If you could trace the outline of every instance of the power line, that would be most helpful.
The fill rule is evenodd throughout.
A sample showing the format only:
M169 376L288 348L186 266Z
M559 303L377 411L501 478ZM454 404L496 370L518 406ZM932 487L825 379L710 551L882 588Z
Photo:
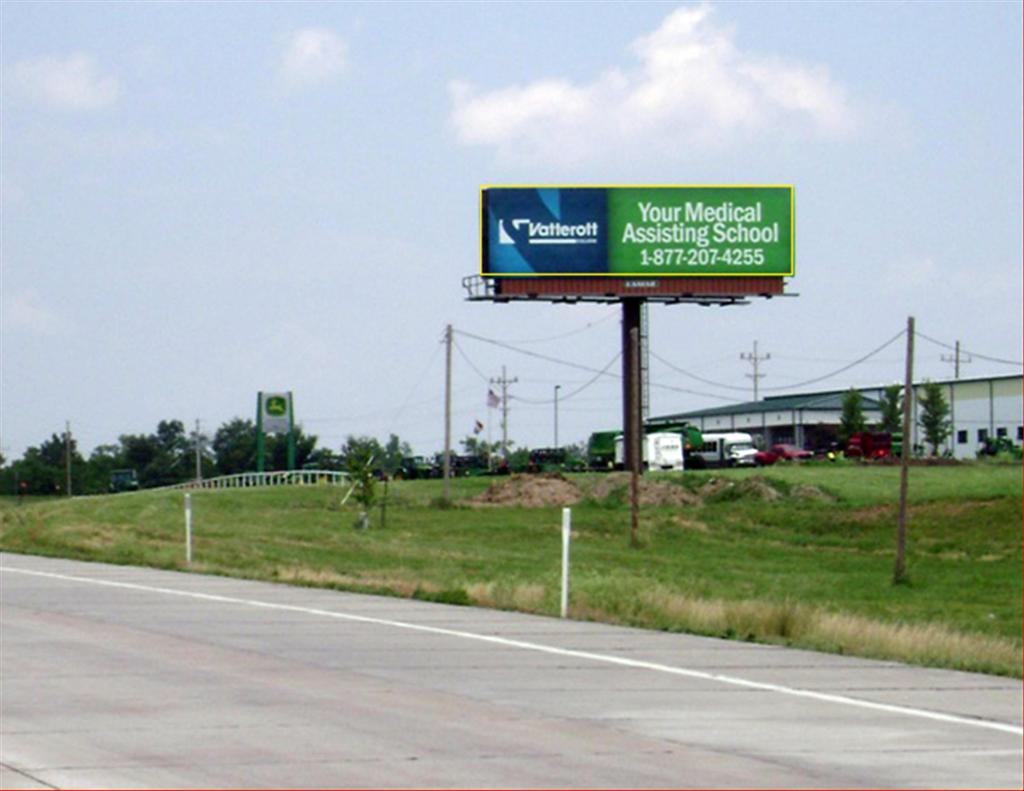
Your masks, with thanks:
M490 383L490 378L487 376L475 365L462 348L457 341L454 341L454 346L462 358L479 377L485 382Z
M905 335L906 331L905 328L880 346L871 351L849 364L819 377L812 379L784 386L763 388L765 390L771 391L786 390L817 383L833 377L860 364L889 346Z
M584 326L558 335L535 339L513 340L509 341L510 343L527 344L548 342L561 339L585 332L593 327L617 317L616 313L611 313L601 319L590 322Z
M1000 363L1009 365L1020 366L1024 365L1021 361L1015 361L988 356L971 350L961 349L961 352L977 358L992 362ZM934 344L950 350L955 350L956 346L938 340L916 330L916 335Z
M679 373L706 384L731 390L746 392L748 388L718 382L704 378L678 367L652 351L650 355L671 369Z
M618 375L608 374L608 370L613 364L619 360L622 352L618 352L609 362L604 368L599 371L588 381L567 395L559 397L559 401L562 402L569 400L589 387L601 377L606 375L621 379ZM524 398L520 396L510 396L510 398L530 404L541 405L554 404L554 399L539 400Z
M396 421L401 416L409 405L410 400L415 392L417 392L418 386L425 377L427 372L433 364L441 349L440 343L435 348L424 367L414 380L413 385L409 390L404 400L392 417L392 421Z
M507 343L477 335L460 330L453 330L456 334L516 352L520 354L553 363L593 373L599 370L592 367L518 348Z
M598 373L599 370L591 367L518 348L509 344L499 341L459 330L452 331L466 337L513 351L528 356L592 373ZM653 382L651 386L666 390L722 400L730 400L732 399L716 394L697 391ZM621 375L614 374L607 375L621 379Z

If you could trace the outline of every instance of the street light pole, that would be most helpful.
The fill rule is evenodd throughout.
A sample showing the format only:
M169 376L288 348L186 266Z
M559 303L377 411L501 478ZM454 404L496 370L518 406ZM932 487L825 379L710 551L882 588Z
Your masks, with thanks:
M559 446L558 435L558 400L560 385L554 385L554 446L557 450Z

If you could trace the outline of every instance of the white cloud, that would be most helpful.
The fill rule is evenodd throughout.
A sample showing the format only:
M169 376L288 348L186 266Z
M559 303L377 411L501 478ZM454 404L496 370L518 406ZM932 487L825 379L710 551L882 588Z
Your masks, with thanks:
M11 70L11 85L23 95L35 102L54 109L75 111L96 110L113 104L121 93L117 78L103 74L92 56L82 53L76 53L65 57L44 56L23 60L15 64Z
M12 294L6 299L3 305L2 325L5 331L20 332L35 335L55 335L63 329L64 321L42 303L34 290L28 290Z
M337 78L344 72L347 66L347 45L336 33L324 28L306 28L295 31L288 36L280 66L280 75L287 84L294 86L307 86L323 84Z
M767 132L797 137L847 135L856 125L855 114L841 87L833 81L825 68L740 52L731 30L717 23L710 5L682 7L668 16L657 30L634 41L630 49L637 62L631 69L611 69L583 84L555 78L483 92L460 80L449 85L453 107L451 119L460 143L495 146L504 153L579 162L597 155L621 151L625 147L654 149L659 155L694 147L710 148L741 139L753 139Z

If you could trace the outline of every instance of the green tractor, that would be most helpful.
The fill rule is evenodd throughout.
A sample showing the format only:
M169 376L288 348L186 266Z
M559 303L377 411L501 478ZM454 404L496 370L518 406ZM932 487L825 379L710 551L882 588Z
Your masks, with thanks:
M1009 460L1021 461L1024 454L1021 447L1014 444L1008 437L1003 436L999 437L986 437L983 446L978 450L977 455L978 459L985 458L999 458Z
M133 491L139 490L139 482L135 469L120 469L111 471L108 488L109 492L114 493Z
M613 469L615 461L615 438L621 434L621 430L594 432L589 439L587 449L587 465L591 470L604 471Z

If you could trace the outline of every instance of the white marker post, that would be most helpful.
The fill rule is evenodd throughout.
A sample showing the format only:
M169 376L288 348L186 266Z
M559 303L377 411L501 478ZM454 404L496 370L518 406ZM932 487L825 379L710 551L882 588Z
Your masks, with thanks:
M191 498L189 493L185 493L184 497L185 511L186 547L186 561L187 565L191 565L192 559L192 507Z
M569 569L570 549L571 527L571 509L566 507L562 511L562 581L560 611L561 618L566 618L568 609L569 585Z

